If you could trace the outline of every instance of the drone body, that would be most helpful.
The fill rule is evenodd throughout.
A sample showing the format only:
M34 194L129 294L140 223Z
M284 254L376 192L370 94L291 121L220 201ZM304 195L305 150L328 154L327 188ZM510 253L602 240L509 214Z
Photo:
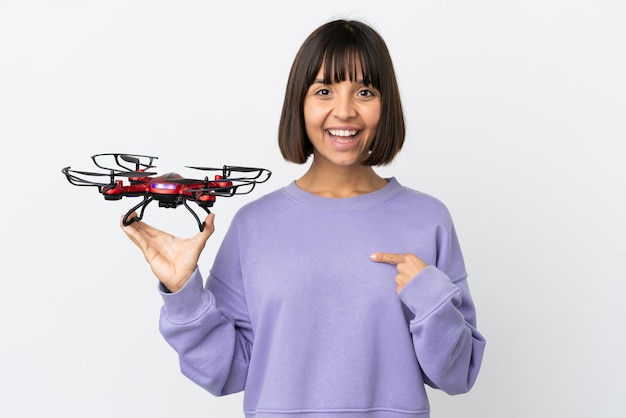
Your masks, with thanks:
M271 172L267 169L224 165L222 168L200 167L186 167L198 170L217 172L211 180L207 176L203 179L186 178L177 173L170 172L156 176L156 172L150 172L145 170L156 167L152 164L158 157L134 154L107 153L109 154L96 154L91 157L95 165L103 171L98 172L76 171L67 166L61 170L71 184L78 186L89 186L96 187L106 200L120 200L125 197L143 197L142 201L127 212L123 219L123 224L127 225L142 219L145 208L154 200L158 201L159 207L175 208L183 204L194 217L201 232L205 225L187 203L191 201L208 213L218 197L228 197L250 193L257 183L263 183L269 179ZM95 177L109 177L109 182L97 182ZM140 212L131 217L138 209ZM233 174L240 175L233 178Z

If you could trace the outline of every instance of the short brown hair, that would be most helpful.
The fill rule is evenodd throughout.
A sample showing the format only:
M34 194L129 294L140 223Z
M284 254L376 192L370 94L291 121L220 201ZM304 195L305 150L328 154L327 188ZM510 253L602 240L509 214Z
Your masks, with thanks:
M289 76L280 121L278 137L279 145L283 157L288 161L300 164L305 163L313 151L313 147L306 134L303 111L305 95L317 76L320 67L324 64L323 78L325 84L356 79L357 62L363 70L363 82L367 85L371 85L381 92L381 114L376 133L369 153L363 160L364 165L384 165L390 163L403 146L405 135L405 125L399 91L391 58L384 40L373 28L359 21L347 20L335 20L321 26L308 36L300 48L293 62Z

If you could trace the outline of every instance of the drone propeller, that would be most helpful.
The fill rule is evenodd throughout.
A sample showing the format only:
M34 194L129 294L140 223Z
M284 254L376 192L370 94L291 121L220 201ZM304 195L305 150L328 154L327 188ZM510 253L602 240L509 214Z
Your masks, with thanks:
M262 183L268 180L271 175L271 171L261 168L225 165L221 168L210 167L190 166L185 166L188 168L206 171L217 171L221 172L225 180L246 180L244 181L253 180L258 183ZM233 172L244 173L257 173L253 176L234 178L230 178L230 176ZM260 178L263 179L256 180Z
M157 173L155 172L131 171L123 171L113 170L109 173L83 171L70 169L70 167L67 167L67 171L75 174L91 176L104 176L109 177L113 176L113 177L117 176L122 177L141 177L154 175Z
M131 182L133 177L142 177L154 174L149 172L129 171L121 171L113 170L109 173L99 172L93 172L71 169L69 166L62 169L62 172L70 183L79 186L86 186L107 187L115 184L115 177L118 176L131 178ZM110 182L100 182L92 180L88 178L83 177L108 177Z
M130 171L128 172L117 172L116 171L115 176L128 177L141 177L152 176L158 174L155 172L135 171Z
M120 158L125 161L130 163L135 164L136 170L139 170L140 167L149 168L153 168L157 166L152 165L152 163L153 159L158 157L144 156L140 156L142 155L137 156L132 154L120 154ZM142 163L140 158L142 157L151 159L149 163Z
M77 174L84 175L105 176L109 175L102 173L94 173L86 172L71 170L69 166L61 170L71 184L78 186L92 186L103 187L107 186L113 182L113 179L108 183L97 182L92 180L85 179L78 176Z
M70 173L82 175L93 176L103 176L110 177L112 173L92 172L76 170L70 169L70 167L66 167L63 171L65 174Z
M229 172L234 171L243 172L247 172L264 171L265 169L251 167L231 166L226 165L220 168L212 167L189 166L186 167L194 169L209 171L218 171Z
M121 169L124 171L136 171L138 172L144 169L154 168L153 161L159 157L138 154L118 153L102 153L93 155L91 158L96 166L103 169L119 171ZM105 160L108 158L110 162L111 158L117 167L117 168L108 167L100 160ZM123 164L122 162L130 163L134 165L134 168L130 168Z
M132 163L136 163L136 164L140 163L140 161L138 157L128 154L120 154L120 158L125 161Z

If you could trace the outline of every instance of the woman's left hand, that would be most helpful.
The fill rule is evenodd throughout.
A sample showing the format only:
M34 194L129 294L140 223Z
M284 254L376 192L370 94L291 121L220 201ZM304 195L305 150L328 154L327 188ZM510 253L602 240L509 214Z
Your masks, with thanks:
M396 286L396 292L399 294L406 285L419 273L427 266L420 258L413 254L380 253L373 253L371 256L371 260L375 262L391 264L396 266L398 273L395 277Z

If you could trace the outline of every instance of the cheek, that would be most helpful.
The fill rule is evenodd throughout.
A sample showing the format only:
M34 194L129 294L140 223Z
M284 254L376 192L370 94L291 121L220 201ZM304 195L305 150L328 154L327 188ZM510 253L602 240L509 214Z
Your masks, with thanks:
M371 130L375 132L377 129L380 119L380 114L378 113L372 113L365 121L366 126Z
M381 118L381 114L382 112L380 107L379 106L374 115L373 117L375 120L375 125L377 126L379 123Z
M303 115L304 117L304 121L307 131L311 130L315 131L319 130L324 121L325 113L319 109L313 108L308 108L305 106Z
M380 120L381 114L381 108L379 104L378 106L374 106L364 109L361 114L364 122L367 127L372 130L376 130Z

